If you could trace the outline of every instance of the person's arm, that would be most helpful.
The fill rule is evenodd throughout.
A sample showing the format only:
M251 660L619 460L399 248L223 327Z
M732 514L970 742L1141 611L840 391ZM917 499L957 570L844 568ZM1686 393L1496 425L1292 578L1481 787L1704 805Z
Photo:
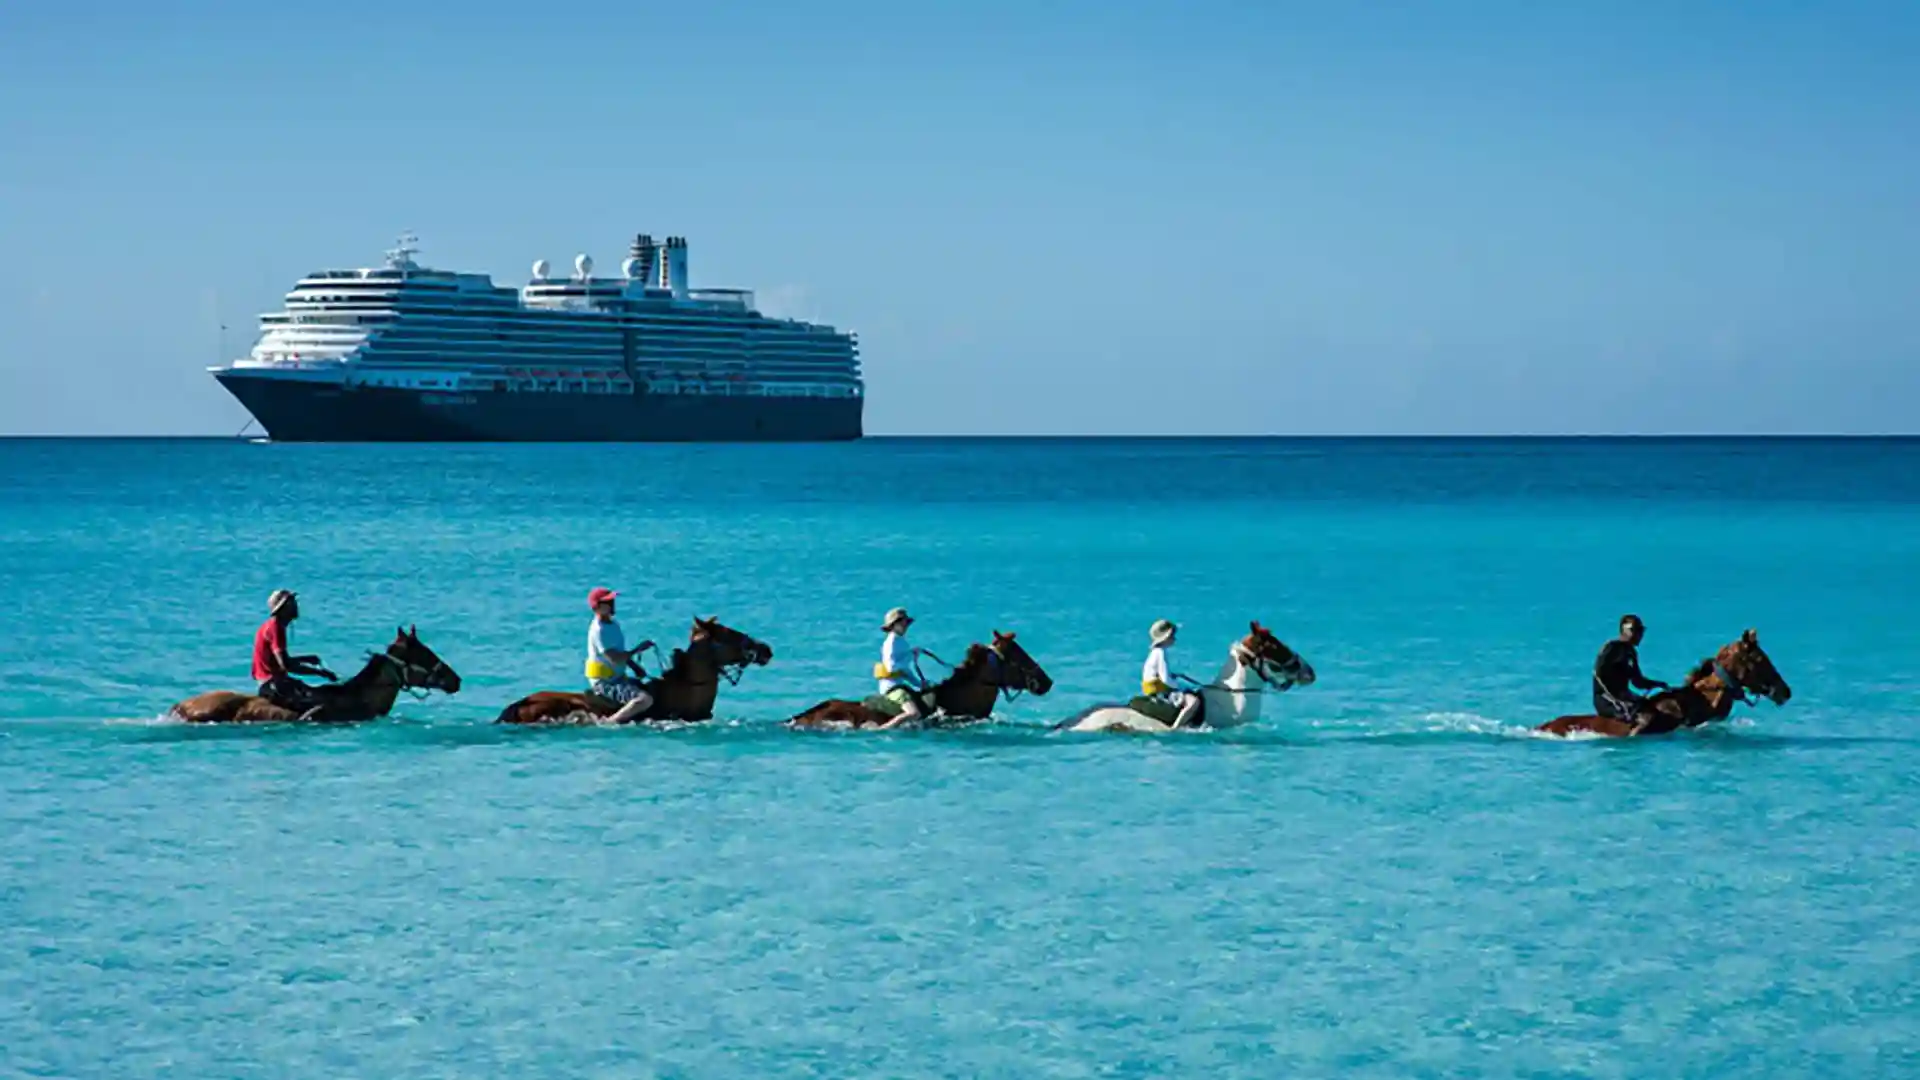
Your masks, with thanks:
M278 668L277 675L308 675L322 677L330 681L337 681L337 676L320 664L320 658L315 655L289 655L287 636L284 627L274 641L274 647L270 652L270 665Z
M1632 686L1645 690L1668 689L1668 684L1645 677L1640 669L1636 653L1629 658L1627 677Z
M648 677L643 665L642 657L647 650L653 647L654 643L650 640L643 640L635 649L622 652L619 659L621 664L629 669L639 678L643 680Z
M1604 645L1596 660L1593 675L1596 682L1605 694L1617 700L1625 700L1632 696L1628 685L1630 681L1621 652L1624 644L1615 640Z

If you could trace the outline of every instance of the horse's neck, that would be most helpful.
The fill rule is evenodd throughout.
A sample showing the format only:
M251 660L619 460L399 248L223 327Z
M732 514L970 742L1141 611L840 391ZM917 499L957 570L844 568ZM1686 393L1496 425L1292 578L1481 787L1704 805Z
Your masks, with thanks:
M989 714L997 700L998 687L987 675L987 665L963 663L949 677L935 685L933 695L936 706L943 711L953 715L984 716Z
M677 660L660 678L660 690L673 695L672 706L690 711L710 710L717 698L718 671L707 649L700 648L698 643L690 643L687 649L681 651Z
M1249 690L1254 684L1254 676L1249 667L1241 661L1238 646L1230 649L1226 660L1217 672L1214 682L1227 691L1206 694L1210 710L1224 710L1227 715L1240 722L1248 722L1259 715L1261 693Z
M384 654L375 654L369 658L361 671L341 685L343 690L378 715L385 716L391 711L400 690L400 681L395 675L393 665Z

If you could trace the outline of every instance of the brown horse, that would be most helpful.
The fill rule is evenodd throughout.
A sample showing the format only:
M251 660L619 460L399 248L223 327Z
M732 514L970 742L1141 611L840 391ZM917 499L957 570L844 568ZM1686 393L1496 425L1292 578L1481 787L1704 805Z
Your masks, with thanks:
M323 707L308 722L329 723L361 722L389 714L401 690L458 693L461 683L460 676L419 639L413 627L396 630L396 639L382 652L370 654L364 669L344 682L314 687ZM301 715L258 696L217 690L189 698L170 707L170 717L192 723L252 723L300 721Z
M714 619L694 619L687 648L675 651L667 670L644 684L654 703L639 721L703 721L711 719L721 677L735 685L748 665L767 665L774 655L771 647ZM619 710L618 704L591 693L540 691L512 703L499 714L496 723L533 725L600 722Z
M1748 628L1740 639L1721 648L1714 657L1702 661L1688 676L1683 686L1654 695L1633 721L1593 715L1562 716L1535 729L1562 736L1582 731L1612 737L1658 735L1726 719L1736 704L1747 701L1750 694L1762 696L1777 706L1789 702L1792 692L1758 642L1757 632Z
M1042 697L1052 689L1052 679L1015 639L1015 634L993 631L992 646L973 644L949 676L928 691L934 713L923 722L937 726L942 720L974 721L988 718L1003 691L1010 700L1025 690ZM787 720L788 726L812 728L876 728L884 725L898 715L898 707L880 697L857 701L830 698Z

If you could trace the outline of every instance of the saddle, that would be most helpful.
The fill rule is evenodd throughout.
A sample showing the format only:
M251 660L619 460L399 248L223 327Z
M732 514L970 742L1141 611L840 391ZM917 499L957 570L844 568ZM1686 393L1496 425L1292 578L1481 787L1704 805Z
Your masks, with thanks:
M1127 707L1131 710L1172 727L1180 712L1177 706L1155 697L1135 696L1128 701ZM1201 697L1201 705L1195 716L1194 725L1204 724L1205 700Z
M865 708L871 710L890 720L904 713L904 709L899 703L884 695L875 694L864 698L860 704ZM934 710L924 696L916 695L916 699L921 703L922 717L931 716Z

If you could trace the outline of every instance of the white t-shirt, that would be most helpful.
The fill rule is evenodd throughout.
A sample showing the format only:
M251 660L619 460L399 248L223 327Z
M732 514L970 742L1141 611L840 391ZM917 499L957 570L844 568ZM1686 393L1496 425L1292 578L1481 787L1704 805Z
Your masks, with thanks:
M1141 679L1144 693L1149 685L1160 684L1170 688L1173 686L1166 659L1166 651L1164 646L1156 646L1151 649L1143 666Z
M616 620L602 620L595 616L590 626L587 643L587 654L586 663L589 678L601 678L616 677L625 673L625 665L616 661L608 654L608 650L624 651L626 647L622 630Z
M901 673L899 678L884 678L879 681L879 688L882 693L899 686L918 688L912 665L918 650L906 642L904 634L889 632L883 643L881 664L884 671Z

